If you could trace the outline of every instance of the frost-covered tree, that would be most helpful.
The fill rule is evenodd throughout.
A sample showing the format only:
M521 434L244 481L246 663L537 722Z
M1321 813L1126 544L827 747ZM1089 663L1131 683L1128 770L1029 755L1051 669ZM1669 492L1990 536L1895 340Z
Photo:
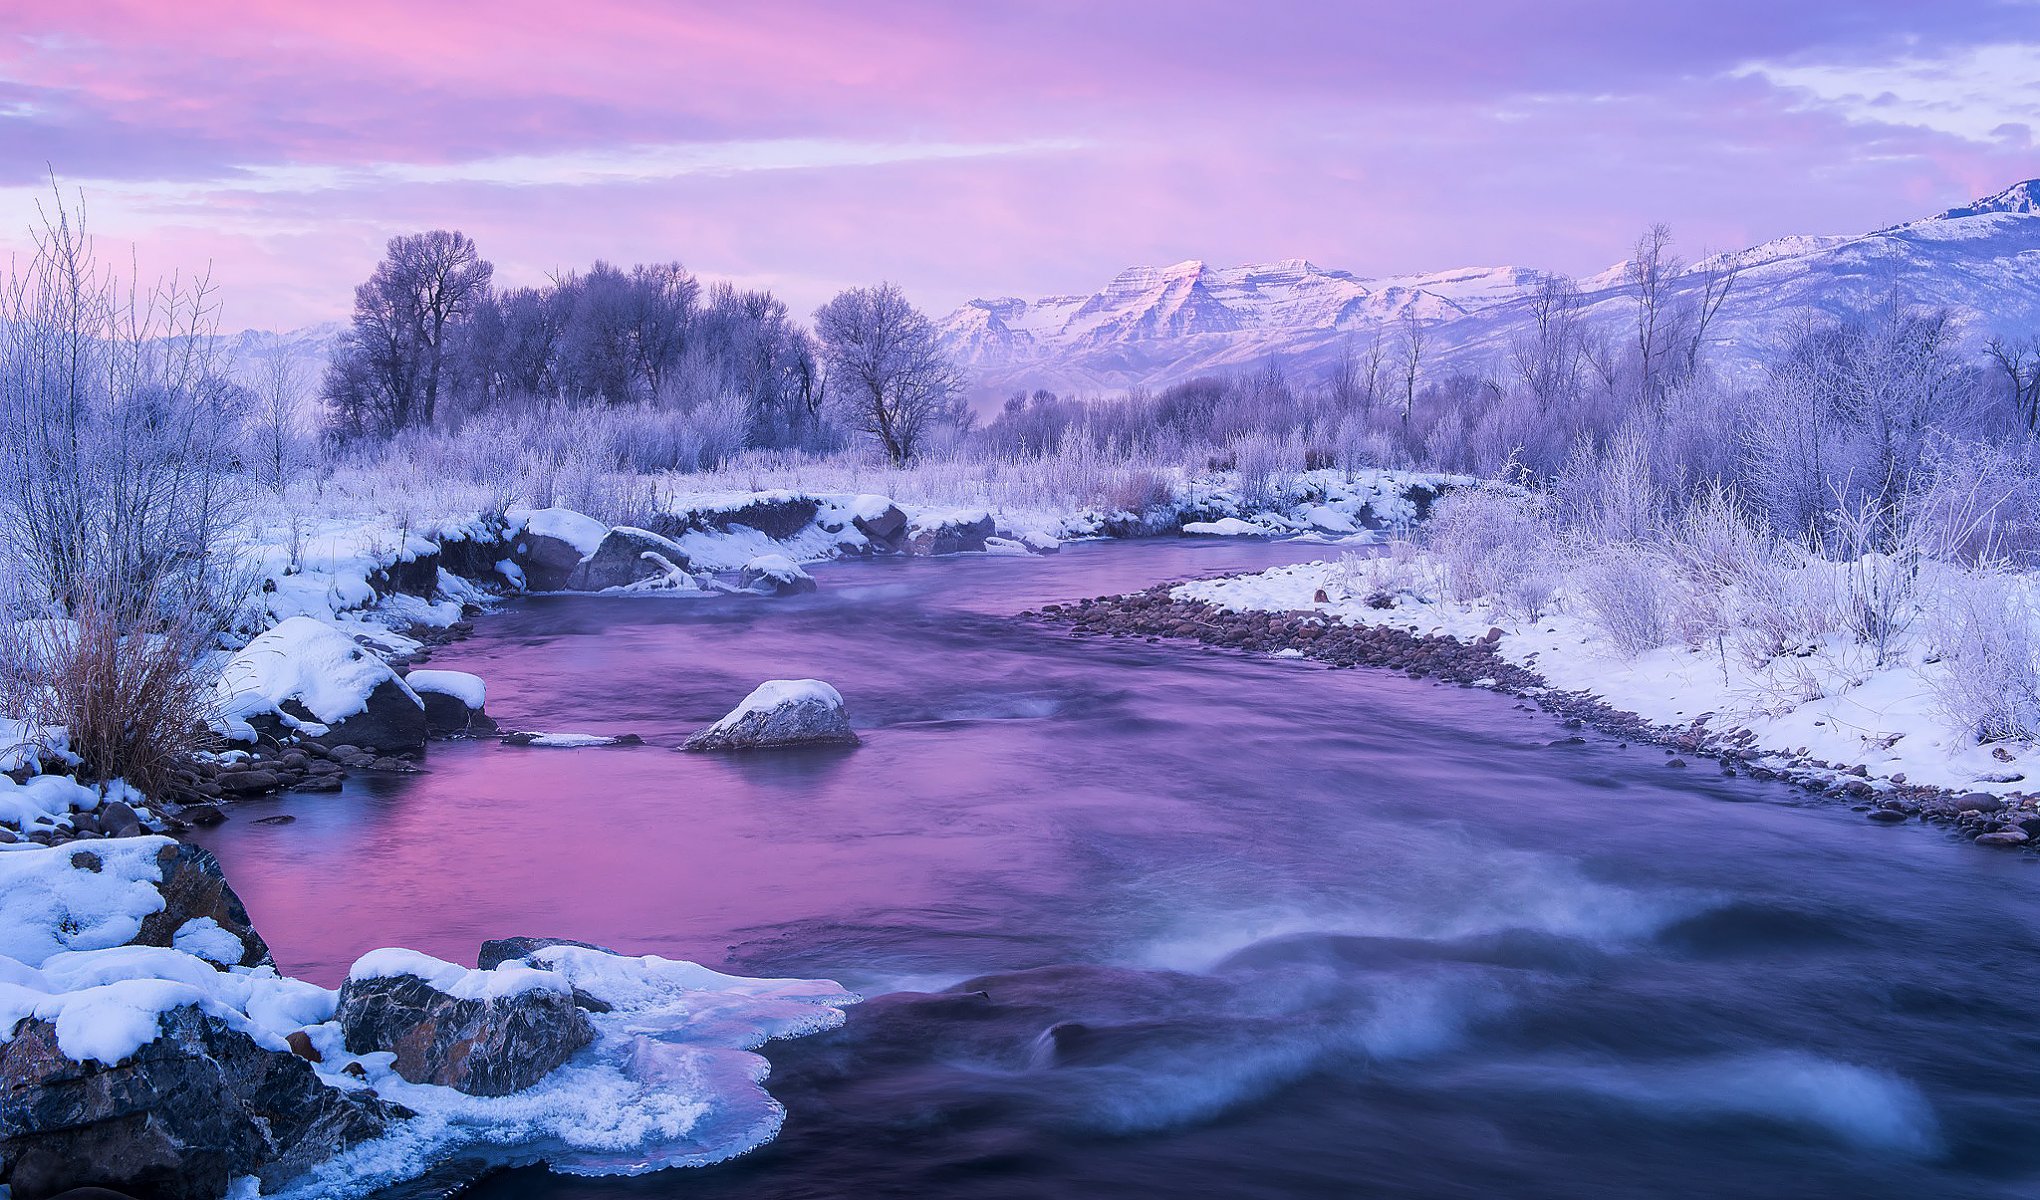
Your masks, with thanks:
M942 350L932 323L910 304L896 284L882 283L874 287L848 289L816 311L815 326L832 389L860 429L877 439L891 463L900 466L913 458L935 421L951 413L951 404L962 392L963 380L956 366Z
M472 239L456 231L435 230L391 239L384 258L356 292L353 319L328 372L324 392L344 432L358 434L390 432L433 423L448 370L449 347L457 338L458 326L487 298L494 267L480 256Z

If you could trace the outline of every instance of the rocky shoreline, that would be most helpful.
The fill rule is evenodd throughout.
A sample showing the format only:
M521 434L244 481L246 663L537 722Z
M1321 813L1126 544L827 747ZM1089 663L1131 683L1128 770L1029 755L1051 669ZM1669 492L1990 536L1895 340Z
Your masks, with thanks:
M1347 624L1312 611L1234 611L1171 595L1179 584L1170 583L1123 595L1092 598L1021 613L1020 619L1066 628L1076 636L1139 637L1151 642L1182 641L1250 653L1291 652L1336 668L1364 667L1400 671L1409 677L1495 690L1558 716L1567 730L1591 729L1623 741L1664 747L1669 768L1686 768L1688 756L1714 761L1723 774L1787 783L1823 800L1848 805L1876 823L1933 823L1985 846L2040 848L2040 797L2025 793L2002 795L1955 791L1906 783L1903 776L1873 781L1864 767L1760 750L1748 729L1712 726L1709 713L1684 726L1659 725L1609 705L1590 693L1554 689L1533 669L1505 660L1497 651L1501 629L1471 640L1413 633L1387 626ZM1578 744L1583 739L1570 735L1551 744Z

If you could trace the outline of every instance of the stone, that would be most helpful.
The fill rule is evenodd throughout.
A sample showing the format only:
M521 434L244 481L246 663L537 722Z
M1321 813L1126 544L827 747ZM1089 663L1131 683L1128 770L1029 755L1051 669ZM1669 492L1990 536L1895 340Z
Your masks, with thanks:
M258 794L277 790L280 780L276 772L259 768L249 768L222 772L216 779L226 794L238 796Z
M466 998L446 994L416 975L400 974L348 980L341 987L337 1014L347 1050L354 1054L393 1051L393 1069L407 1081L447 1086L474 1096L503 1096L528 1088L594 1038L592 1027L566 987L525 989L507 995Z
M767 595L783 596L815 592L818 588L813 577L790 559L782 555L773 554L756 557L746 564L739 573L738 588Z
M132 945L173 947L176 933L189 921L208 917L241 942L244 952L238 966L258 966L272 962L268 945L256 930L242 901L228 883L219 862L208 850L188 843L173 843L159 851L160 880L156 886L164 901L164 909L145 917Z
M181 819L191 825L203 827L218 825L227 819L223 811L213 804L201 803L184 807L180 815Z
M1985 833L1975 838L1975 844L1996 847L2014 847L2024 845L2031 840L2028 834L2020 829L2012 828Z
M548 592L562 590L583 557L581 550L564 538L528 532L519 535L513 544L511 559L523 573L526 589L532 592Z
M112 837L127 837L136 836L144 832L139 816L132 807L124 801L114 800L102 805L97 815L99 824Z
M760 685L738 707L710 727L691 736L682 748L688 751L703 751L783 747L799 745L857 745L860 739L851 729L842 697L834 687L817 680L773 680Z
M482 944L477 957L478 970L492 970L504 963L522 959L540 949L561 945L599 951L608 954L618 953L610 948L567 938L528 936L515 936L507 938L486 940Z
M989 515L982 512L926 514L912 522L905 537L904 548L910 554L927 556L984 551L987 538L995 535L995 523Z
M688 556L675 542L647 530L625 526L612 529L594 553L576 565L565 585L568 590L593 591L624 587L665 577L675 571L687 571L691 565Z
M1873 822L1886 823L1902 823L1908 819L1907 814L1901 810L1888 808L1878 808L1866 814L1867 818Z
M42 1200L78 1187L101 1187L158 1200L218 1200L234 1177L256 1176L269 1191L349 1145L378 1136L408 1112L366 1091L346 1092L323 1083L303 1058L260 1048L250 1037L188 1005L161 1014L156 1038L117 1065L74 1061L61 1054L52 1023L33 1019L21 1023L0 1049L0 1176L10 1183L14 1200Z
M899 550L908 524L908 517L898 506L888 502L869 514L853 518L852 523L865 537L877 547L890 550Z

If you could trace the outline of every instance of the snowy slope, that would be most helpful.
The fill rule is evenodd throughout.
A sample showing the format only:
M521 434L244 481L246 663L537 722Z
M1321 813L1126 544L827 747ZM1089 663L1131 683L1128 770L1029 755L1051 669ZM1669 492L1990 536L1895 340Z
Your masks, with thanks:
M1365 278L1298 260L1220 269L1193 260L1165 267L1128 269L1091 295L974 300L940 323L951 350L974 372L983 395L1040 387L1079 393L1158 385L1277 357L1298 368L1322 366L1348 344L1363 354L1378 334L1393 341L1403 314L1411 310L1428 324L1433 366L1503 373L1511 343L1530 324L1529 301L1544 273L1521 267L1471 268L1418 275ZM1929 218L1862 235L1785 237L1743 251L1741 277L1715 324L1716 360L1730 373L1749 368L1809 315L1862 312L1895 292L1908 303L1953 309L1972 338L2040 332L2040 179ZM1590 322L1610 333L1630 318L1630 303L1619 266L1581 281ZM1689 295L1703 285L1697 272L1674 285Z

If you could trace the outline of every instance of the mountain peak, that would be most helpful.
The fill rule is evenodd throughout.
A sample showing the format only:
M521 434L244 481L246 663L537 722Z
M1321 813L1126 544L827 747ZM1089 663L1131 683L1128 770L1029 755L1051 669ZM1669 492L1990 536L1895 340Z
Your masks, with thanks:
M2040 179L2030 179L2015 184L1996 194L1974 200L1968 205L1947 210L1933 219L1944 220L1998 213L2027 214L2040 214Z

